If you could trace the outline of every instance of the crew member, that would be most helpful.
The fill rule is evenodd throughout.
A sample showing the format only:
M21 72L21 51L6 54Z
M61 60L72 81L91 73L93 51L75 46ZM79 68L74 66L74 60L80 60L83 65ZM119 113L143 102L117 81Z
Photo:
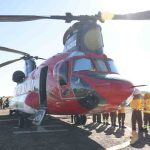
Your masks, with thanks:
M103 112L102 116L103 114L103 124L106 125L110 125L108 121L109 117L109 113L107 112Z
M141 113L143 105L142 102L142 97L140 91L137 89L136 89L133 94L133 98L130 104L130 106L132 109L132 115L131 119L132 125L132 131L131 140L131 144L134 144L138 139L138 135L136 131L136 123L138 124L139 132L142 132L143 131L142 124L142 111Z
M99 123L100 125L101 121L101 113L97 114L93 114L93 123Z
M123 102L118 109L118 120L119 128L126 128L124 124L125 120L125 105Z
M110 112L111 124L113 127L117 127L119 125L116 125L116 122L117 114L116 110L112 110L114 111Z
M3 109L3 98L1 96L0 101L0 108Z
M145 93L144 98L144 107L143 111L144 115L144 130L147 134L148 132L148 126L150 129L150 93Z

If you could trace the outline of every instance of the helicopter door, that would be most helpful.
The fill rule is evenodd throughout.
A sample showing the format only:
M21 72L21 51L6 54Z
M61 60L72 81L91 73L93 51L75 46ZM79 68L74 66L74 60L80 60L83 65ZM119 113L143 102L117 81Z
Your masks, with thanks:
M41 69L40 76L39 93L40 93L40 106L45 107L47 107L47 101L46 86L47 76L48 66L47 66L45 67L44 67Z
M72 98L73 93L71 88L69 84L69 65L68 61L64 61L66 62L62 62L59 67L58 76L59 80L58 78L58 82L59 84L60 88L59 92L60 90L60 95L61 99L68 99Z

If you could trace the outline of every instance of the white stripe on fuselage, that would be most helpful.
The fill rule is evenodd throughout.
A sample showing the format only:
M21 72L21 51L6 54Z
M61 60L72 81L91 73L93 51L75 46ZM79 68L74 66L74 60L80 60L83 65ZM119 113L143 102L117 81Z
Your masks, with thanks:
M10 109L14 109L25 113L31 114L35 114L37 111L37 110L27 105L25 102L26 99L28 94L24 94L19 96L14 97L10 100L9 107Z

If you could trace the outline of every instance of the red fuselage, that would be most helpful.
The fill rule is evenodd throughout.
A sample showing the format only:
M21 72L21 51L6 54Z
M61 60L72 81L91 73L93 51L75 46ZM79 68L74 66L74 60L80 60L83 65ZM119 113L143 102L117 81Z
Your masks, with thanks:
M124 101L132 94L133 90L133 85L128 81L121 78L117 72L112 59L107 58L107 56L103 54L88 53L76 52L67 52L58 54L50 58L44 62L27 76L23 82L18 84L16 88L16 94L12 101L10 105L15 108L26 113L34 113L40 105L47 107L47 113L54 114L84 114L95 110L99 112L104 111L110 111L118 106Z

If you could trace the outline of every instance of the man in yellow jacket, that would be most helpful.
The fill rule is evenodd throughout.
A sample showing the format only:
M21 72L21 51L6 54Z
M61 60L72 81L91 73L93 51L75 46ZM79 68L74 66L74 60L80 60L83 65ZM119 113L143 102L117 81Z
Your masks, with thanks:
M143 111L144 115L144 130L147 134L148 132L148 126L150 129L150 93L145 93L144 98L144 107Z
M132 125L132 133L131 140L131 144L134 144L138 139L138 135L136 131L136 123L138 124L138 128L139 132L143 132L142 121L142 114L143 104L142 97L140 91L136 89L133 94L133 100L131 101L130 106L132 109L132 115L131 119Z
M124 124L125 120L125 104L123 103L119 106L118 111L118 120L119 128L126 128Z

